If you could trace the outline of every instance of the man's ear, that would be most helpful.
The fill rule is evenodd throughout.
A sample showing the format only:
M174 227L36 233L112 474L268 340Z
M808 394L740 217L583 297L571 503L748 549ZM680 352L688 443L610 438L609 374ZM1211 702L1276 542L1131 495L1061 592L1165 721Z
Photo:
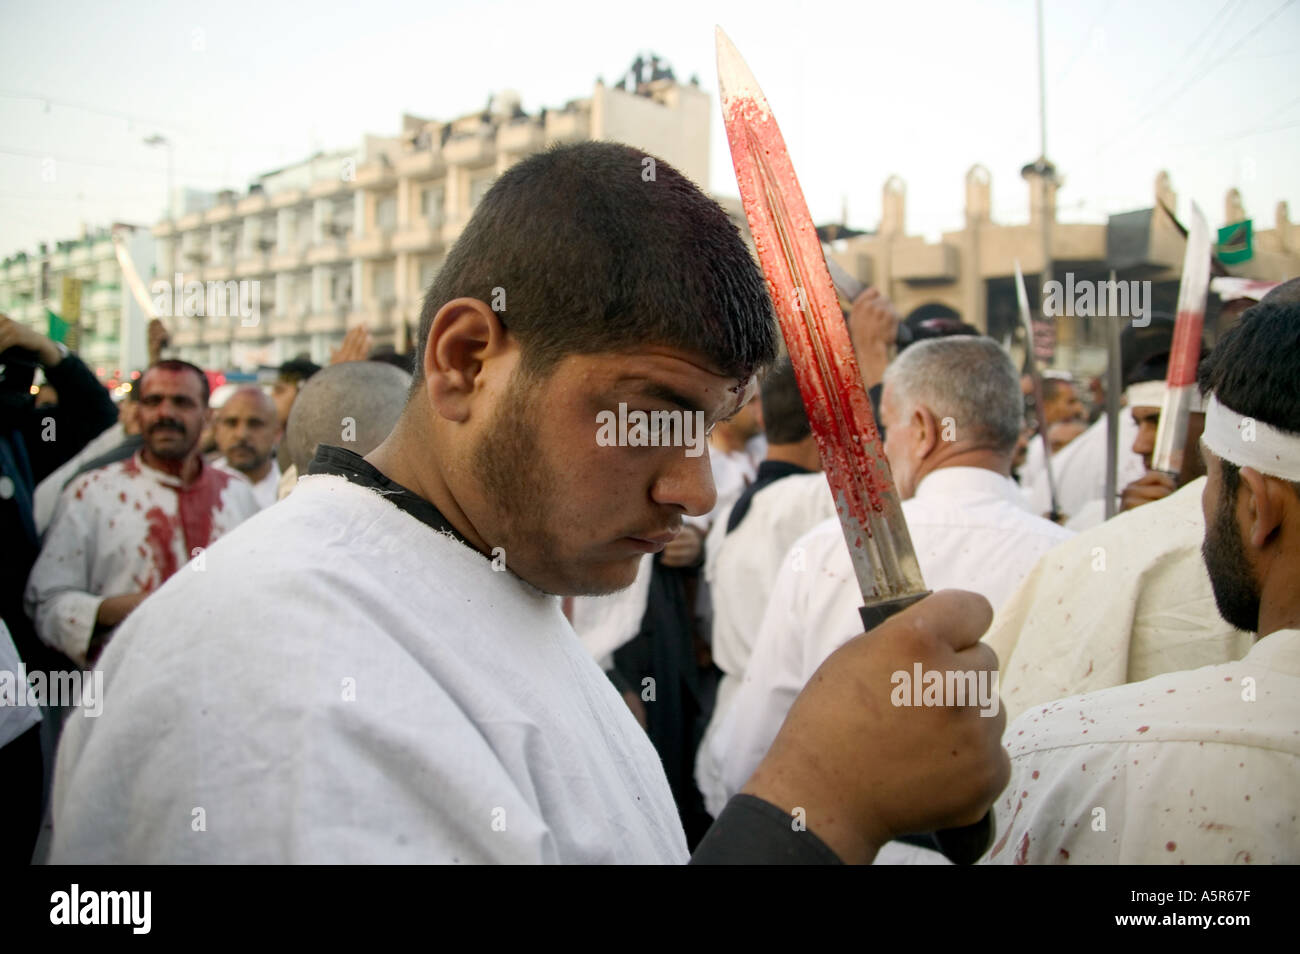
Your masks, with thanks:
M484 361L507 351L507 332L496 313L484 302L469 298L459 298L446 303L435 316L425 343L423 369L425 391L432 407L443 418L462 423L469 418L471 399L479 383Z
M939 441L939 433L938 422L930 409L918 403L914 411L914 422L917 429L917 449L921 460L930 455Z
M1244 499L1241 503L1248 523L1244 536L1255 549L1262 549L1282 525L1284 510L1282 495L1285 491L1277 481L1266 478L1253 468L1243 466L1240 470L1240 484L1245 492Z

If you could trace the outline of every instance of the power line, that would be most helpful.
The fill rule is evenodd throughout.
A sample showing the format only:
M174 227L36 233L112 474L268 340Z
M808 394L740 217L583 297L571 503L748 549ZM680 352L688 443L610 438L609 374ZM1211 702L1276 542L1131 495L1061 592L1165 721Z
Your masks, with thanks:
M1113 5L1114 0L1109 0L1082 35L1084 39L1080 42L1078 50L1065 69L1057 78L1054 85L1059 87L1072 72L1074 68L1087 49L1087 42L1092 35L1093 31L1103 19Z
M193 128L182 122L140 116L90 105L23 91L0 89L0 97L25 100L41 103L48 106L55 105L124 120L130 123L146 126L163 126L185 131L187 135L193 135Z
M1297 0L1285 0L1285 2L1249 31L1238 39L1226 52L1203 69L1197 72L1167 97L1140 117L1136 124L1101 147L1097 152L1103 152L1141 127L1150 119L1194 84L1207 75L1229 58L1234 52L1271 22L1287 8L1293 5Z

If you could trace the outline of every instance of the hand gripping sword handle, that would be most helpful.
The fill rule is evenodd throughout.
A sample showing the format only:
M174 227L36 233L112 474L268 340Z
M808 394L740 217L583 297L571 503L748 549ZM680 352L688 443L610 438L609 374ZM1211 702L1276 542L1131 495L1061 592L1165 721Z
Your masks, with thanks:
M938 851L955 864L966 865L975 863L992 845L995 834L995 823L991 809L979 822L965 827L928 833L902 836L897 840L920 847ZM928 591L859 608L865 631L869 632L889 618L929 595Z

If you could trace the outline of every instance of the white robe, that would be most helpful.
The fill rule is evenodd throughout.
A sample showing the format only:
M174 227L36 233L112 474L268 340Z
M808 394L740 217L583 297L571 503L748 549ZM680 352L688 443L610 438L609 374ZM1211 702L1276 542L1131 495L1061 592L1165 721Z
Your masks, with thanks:
M998 837L986 863L1163 864L1300 863L1300 631L1290 630L1267 635L1240 661L1163 675L1146 681L1072 697L1029 710L1008 726L1006 741L1012 760L1011 781L996 806Z
M720 784L704 793L706 806L714 815L744 785L770 746L796 697L818 667L836 649L863 630L859 614L862 599L837 517L830 519L799 539L785 560L774 584L743 682L711 743L711 757L722 767ZM932 590L957 587L982 593L995 607L1006 599L1043 554L1072 535L1067 530L1024 511L1018 489L1012 480L982 468L948 467L929 473L902 507L924 579Z
M17 681L25 672L16 647L4 621L0 618L0 674L8 674L0 677L3 687L0 691L0 749L41 721L39 705L19 704L27 701Z
M1068 518L1076 515L1091 501L1103 498L1105 493L1105 478L1107 423L1104 414L1078 437L1065 446L1052 460L1052 471L1057 483L1058 501L1061 510ZM1116 488L1118 493L1129 483L1143 476L1146 472L1142 457L1131 450L1138 435L1138 428L1127 409L1121 409L1119 420L1119 447ZM1050 494L1042 459L1041 442L1036 435L1030 446L1023 481L1030 511L1036 514L1046 514L1050 509Z
M107 596L154 591L201 550L259 510L248 487L205 464L193 483L182 489L178 479L145 465L139 451L132 457L80 476L66 486L26 585L25 605L42 640L83 665L101 601Z
M717 790L719 768L711 753L710 742L743 679L772 586L790 548L799 537L827 519L835 518L835 505L824 473L784 476L754 495L743 521L729 534L725 532L730 510L718 520L709 536L710 548L705 566L713 606L712 657L724 674L719 682L713 714L697 752L696 779L701 790Z
M50 523L64 487L84 464L110 451L126 440L127 436L121 423L116 423L91 440L75 455L41 481L36 488L33 505L35 526L38 534L44 534Z
M450 536L421 523L374 492L338 476L305 476L288 499L260 513L208 550L205 574L178 574L125 622L103 657L106 691L103 715L95 720L70 720L55 769L53 862L365 863L370 862L685 862L688 849L658 755L617 692L583 649L560 611L560 604Z
M1011 599L998 612L984 641L998 653L1001 669L1001 692L1008 719L1044 702L1146 679L1159 674L1240 659L1251 647L1254 636L1236 629L1220 618L1200 551L1205 529L1200 502L1205 479L1199 479L1166 498L1124 513L1052 551L1034 568Z
M273 456L270 462L272 467L261 480L254 483L242 472L231 466L225 458L218 458L212 463L215 468L245 483L249 486L260 509L264 509L277 501L279 497L279 486L282 477L278 462Z

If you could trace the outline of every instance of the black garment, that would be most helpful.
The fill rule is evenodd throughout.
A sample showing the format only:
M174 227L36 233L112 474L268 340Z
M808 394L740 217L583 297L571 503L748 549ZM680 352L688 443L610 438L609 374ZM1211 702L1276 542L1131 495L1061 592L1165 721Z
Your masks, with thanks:
M726 530L728 534L735 530L748 512L754 495L766 487L785 477L812 472L798 465L787 462L764 460L758 467L754 481L748 485L737 499L729 514Z
M4 824L5 837L0 840L0 865L28 865L31 861L43 820L42 767L41 728L40 724L32 726L0 749L0 820Z
M730 800L691 858L690 864L843 864L838 856L810 830L801 830L795 826L795 819L772 804L752 796L740 794Z
M681 639L683 616L688 616L687 571L661 567L656 560L646 615L640 635L614 655L618 675L635 689L641 690L646 673L656 678L654 700L646 703L648 731L662 757L691 846L709 831L708 850L698 863L829 863L839 859L809 832L791 832L790 818L774 806L750 796L736 796L712 828L693 780L693 759L704 727L699 717L699 670L690 639ZM336 475L381 494L399 508L437 531L450 533L465 545L474 548L432 503L392 480L360 456L343 448L321 445L307 473Z
M41 546L34 525L33 499L36 485L117 420L117 411L107 391L78 357L68 354L55 366L44 369L46 378L59 394L59 404L37 409L33 402L17 410L7 410L0 420L0 480L10 492L0 496L0 612L29 671L56 671L73 666L68 659L40 641L23 606L23 591Z
M645 611L638 634L613 654L614 668L624 681L641 693L645 705L647 734L659 754L678 809L689 847L694 848L712 823L694 780L695 755L708 721L711 697L710 667L702 667L697 657L693 608L699 573L697 569L664 567L656 557L653 564ZM647 698L647 691L653 688L653 698Z
M315 456L308 466L308 475L319 474L341 476L358 485L376 491L400 509L436 530L452 534L459 542L472 549L476 549L446 518L433 504L412 491L393 481L359 455L339 447L320 444Z

